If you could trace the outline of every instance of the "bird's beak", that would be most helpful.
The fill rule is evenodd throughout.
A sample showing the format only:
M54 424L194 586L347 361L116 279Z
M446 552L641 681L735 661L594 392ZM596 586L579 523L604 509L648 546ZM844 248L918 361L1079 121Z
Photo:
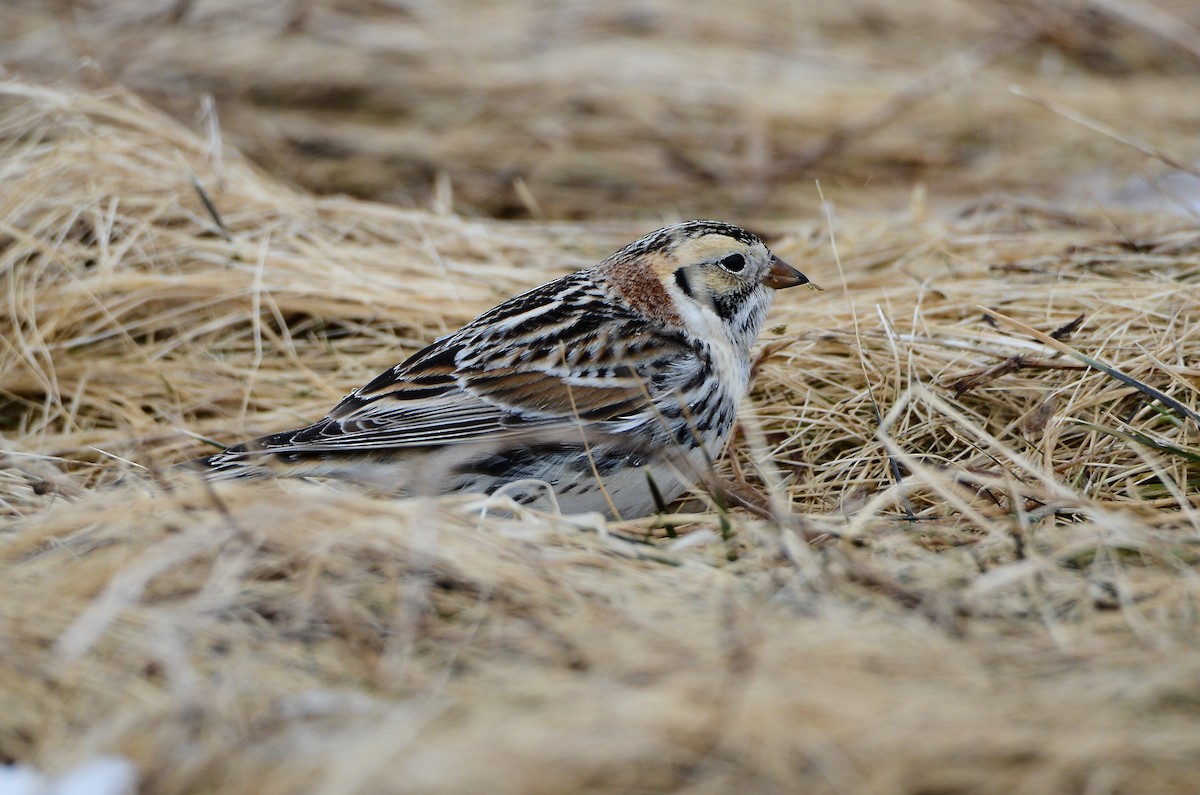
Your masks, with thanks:
M804 284L810 284L810 287L820 290L815 284L811 284L809 279L803 274L776 256L772 254L770 262L770 268L763 281L766 286L776 290L788 288Z

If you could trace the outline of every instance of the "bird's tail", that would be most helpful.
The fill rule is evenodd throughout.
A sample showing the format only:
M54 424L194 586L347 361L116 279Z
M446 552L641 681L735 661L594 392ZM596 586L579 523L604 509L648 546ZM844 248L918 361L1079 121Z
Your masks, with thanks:
M327 450L314 450L307 444L312 438L317 437L330 421L326 419L304 428L271 434L232 446L218 453L181 464L180 468L196 473L211 481L247 479L313 477L352 478L357 471L356 465L361 457L345 453L334 453Z
M180 470L196 473L208 480L217 481L274 477L280 474L270 464L270 453L260 448L257 440L247 443L236 445L216 454L195 459L179 465Z

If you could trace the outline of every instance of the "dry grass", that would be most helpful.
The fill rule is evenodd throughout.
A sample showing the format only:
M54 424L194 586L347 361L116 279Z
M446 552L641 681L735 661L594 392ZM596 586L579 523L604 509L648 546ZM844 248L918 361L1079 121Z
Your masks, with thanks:
M0 88L0 513L0 756L56 770L97 751L128 755L148 792L551 792L1190 793L1200 788L1198 429L1188 413L1200 410L1200 238L1195 219L989 198L950 214L927 212L918 194L903 210L762 223L777 250L827 289L781 294L734 450L719 469L729 490L756 503L726 512L700 494L670 519L617 522L489 512L473 498L393 501L324 483L156 484L157 472L206 448L193 434L227 442L318 417L342 395L418 346L516 291L601 257L652 223L506 223L308 195L256 170L214 134L198 135L119 89L54 88L13 79ZM1187 126L1167 99L1143 99L1155 115L1120 128L1167 147ZM1066 152L1081 137L1106 153L1117 145L1030 105L1067 132L1037 151ZM671 182L669 169L639 207L699 183ZM568 191L545 203L561 218L577 207ZM836 162L872 165L861 140ZM918 138L911 128L882 130L875 143ZM791 206L773 189L759 209ZM1104 116L1082 90L1074 106ZM1171 61L1136 64L1169 75ZM596 152L624 151L602 135Z
M1145 0L959 0L742 1L734 13L720 0L633 0L541 3L381 0L54 0L11 0L0 12L0 62L20 72L121 83L187 120L206 114L202 96L212 97L225 136L252 159L305 187L425 208L452 199L459 210L494 217L595 218L601 206L605 217L801 217L815 211L814 175L842 206L891 207L915 180L938 184L937 197L975 194L981 186L1070 196L1141 192L1165 171L1008 93L1013 82L1188 156L1199 131L1190 101L1200 60L1200 7L1192 0L1154 0L1157 16L1144 11Z

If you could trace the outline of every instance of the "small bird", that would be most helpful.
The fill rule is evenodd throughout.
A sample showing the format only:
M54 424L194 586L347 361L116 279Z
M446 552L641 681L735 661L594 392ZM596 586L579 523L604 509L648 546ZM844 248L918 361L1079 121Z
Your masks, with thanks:
M758 237L734 225L699 219L653 231L592 267L562 277L514 297L416 353L344 398L326 417L307 427L271 434L189 463L210 479L317 476L370 483L401 493L498 492L519 502L575 514L594 510L619 519L650 515L690 487L720 454L750 382L751 352L776 290L811 283L804 275L772 254Z

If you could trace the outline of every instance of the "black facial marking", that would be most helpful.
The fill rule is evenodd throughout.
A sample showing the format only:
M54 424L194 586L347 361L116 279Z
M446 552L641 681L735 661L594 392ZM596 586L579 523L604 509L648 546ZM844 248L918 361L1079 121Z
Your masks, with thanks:
M675 271L675 281L680 290L688 297L693 297L693 295L689 281L684 269L680 268Z
M728 323L738 312L742 307L747 299L746 293L742 292L737 292L721 295L714 295L712 301L713 308L717 315L724 321Z

